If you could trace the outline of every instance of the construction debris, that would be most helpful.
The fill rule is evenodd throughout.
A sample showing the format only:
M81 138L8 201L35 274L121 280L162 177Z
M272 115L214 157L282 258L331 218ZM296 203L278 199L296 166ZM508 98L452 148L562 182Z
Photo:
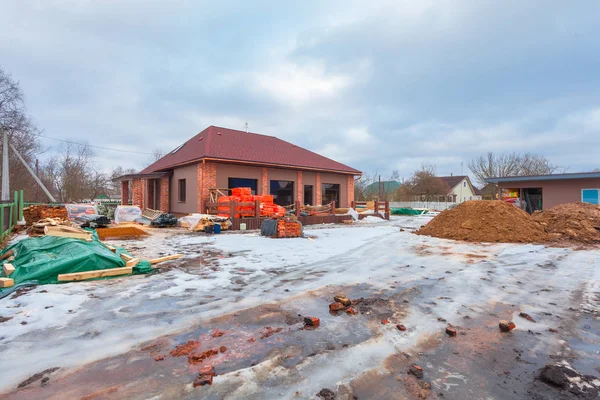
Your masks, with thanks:
M4 274L8 277L15 271L15 267L11 264L9 263L5 263L3 266L3 270Z
M532 322L536 322L530 315L524 312L520 312L519 316L528 320Z
M122 267L120 268L106 269L66 274L62 274L58 275L58 281L78 281L92 279L96 278L116 276L123 275L132 274L132 267Z
M319 327L320 323L320 319L315 317L304 317L304 321L305 327L307 326L317 328L315 327Z
M542 243L548 239L544 228L527 213L513 205L503 201L465 201L452 209L444 211L434 218L424 227L417 231L417 234L443 238L476 242L489 242Z
M168 261L181 258L183 257L183 254L173 254L175 255L170 255L157 258L153 259L150 259L149 261L151 265L157 264L166 261Z
M44 232L46 236L66 237L68 238L81 239L87 241L92 241L92 233L79 228L62 225L56 226L44 226Z
M10 278L0 278L0 288L8 288L14 286L14 280Z
M514 329L517 326L511 321L506 321L504 320L499 322L499 329L503 332L508 332Z
M71 222L67 219L55 218L49 218L49 217L40 220L32 224L28 230L29 237L45 236L45 228L48 226L60 226L58 225L67 226L71 226Z

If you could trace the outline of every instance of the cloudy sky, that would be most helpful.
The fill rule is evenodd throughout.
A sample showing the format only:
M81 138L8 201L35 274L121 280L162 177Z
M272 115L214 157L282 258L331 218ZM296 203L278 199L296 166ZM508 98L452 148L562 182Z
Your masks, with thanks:
M242 130L247 121L250 131L273 135L321 153L370 174L376 171L386 177L396 168L406 177L423 162L435 164L439 174L458 174L474 156L487 152L537 152L574 173L600 167L600 6L596 0L575 2L438 0L386 1L292 1L78 0L3 0L0 4L0 66L21 83L29 111L46 136L128 151L132 153L96 150L98 166L107 170L117 165L142 169L154 149L170 150L211 124ZM44 146L52 149L59 143L42 137Z

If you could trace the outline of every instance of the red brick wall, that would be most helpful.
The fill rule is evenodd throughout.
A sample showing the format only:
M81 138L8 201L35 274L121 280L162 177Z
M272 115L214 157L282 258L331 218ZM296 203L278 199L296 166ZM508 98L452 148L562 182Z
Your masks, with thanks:
M261 190L261 195L268 195L270 191L269 188L268 173L268 169L266 168L262 168Z
M198 212L204 212L204 203L209 202L209 189L216 189L216 163L205 162L207 163L198 163Z
M315 205L321 205L322 201L322 191L321 178L321 174L317 172L316 176L315 191Z
M142 180L139 178L135 179L133 179L132 184L132 203L133 205L137 205L141 207L143 203L143 197L144 195L143 191Z
M165 212L169 212L170 209L169 204L169 177L162 177L160 180L160 211Z
M355 183L354 176L350 175L347 178L348 182L347 183L347 203L346 207L351 207L351 204L354 200L354 185Z
M304 192L303 187L303 175L302 171L298 171L297 174L297 187L296 192L297 190L296 200L300 202L302 204L304 204L303 193Z
M129 181L121 181L121 204L123 205L127 205L129 201Z

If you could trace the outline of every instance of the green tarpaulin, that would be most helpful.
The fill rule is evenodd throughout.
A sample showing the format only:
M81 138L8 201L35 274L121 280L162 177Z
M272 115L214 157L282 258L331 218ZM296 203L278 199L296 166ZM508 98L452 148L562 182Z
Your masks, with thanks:
M391 212L391 214L396 215L419 215L423 214L426 210L417 210L410 208L390 208Z
M124 249L118 248L115 254L101 243L94 231L93 241L89 242L83 240L63 237L46 236L24 239L4 249L2 254L12 249L15 257L11 263L16 269L10 276L15 282L15 286L26 284L51 284L58 283L57 279L59 274L63 274L124 267L126 262L119 257L120 253L126 253ZM148 273L153 270L149 262L144 260L133 268L133 274L141 274ZM14 286L3 290L14 290ZM0 298L2 295L2 289L0 289ZM5 276L1 270L0 275Z

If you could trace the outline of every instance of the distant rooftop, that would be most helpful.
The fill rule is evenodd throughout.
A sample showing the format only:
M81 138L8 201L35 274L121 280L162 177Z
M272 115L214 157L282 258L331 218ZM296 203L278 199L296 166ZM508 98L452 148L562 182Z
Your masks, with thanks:
M524 176L502 177L495 177L486 179L487 182L492 183L512 182L535 181L561 180L576 179L583 179L600 178L600 172L582 172L580 173L568 173L558 174L538 175Z

